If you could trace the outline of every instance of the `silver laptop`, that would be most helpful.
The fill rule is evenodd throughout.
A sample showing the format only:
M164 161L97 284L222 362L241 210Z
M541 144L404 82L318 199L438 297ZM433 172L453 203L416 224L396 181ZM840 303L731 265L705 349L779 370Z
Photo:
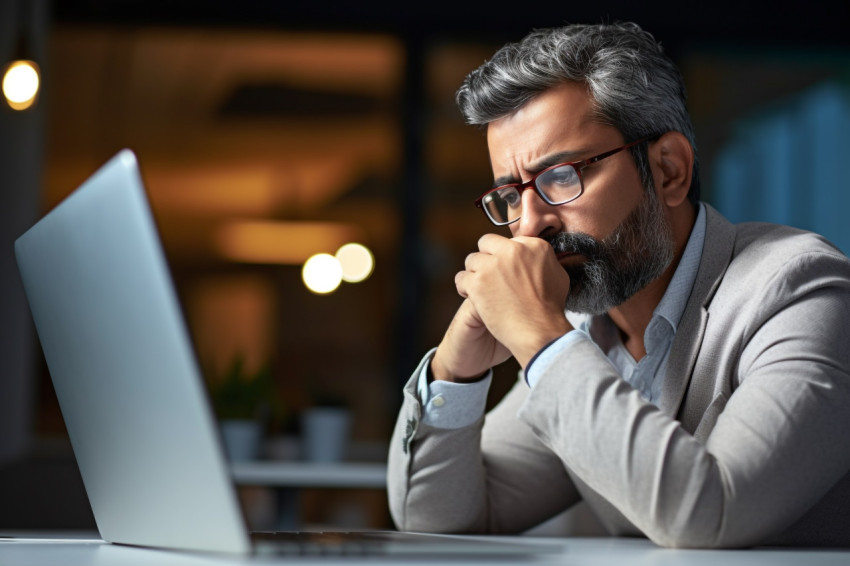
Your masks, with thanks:
M100 535L108 542L165 548L247 554L252 552L367 553L525 553L563 550L560 545L531 545L389 531L358 533L249 533L233 485L206 392L150 210L134 153L124 149L15 242L17 261L44 354Z

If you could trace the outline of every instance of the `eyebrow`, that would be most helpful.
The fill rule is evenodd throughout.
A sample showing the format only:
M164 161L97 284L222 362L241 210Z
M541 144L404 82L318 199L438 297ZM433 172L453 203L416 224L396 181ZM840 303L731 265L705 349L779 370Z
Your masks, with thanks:
M578 151L564 151L545 156L526 170L533 175L545 169L554 165L580 160L581 156L586 154L587 150L583 149ZM493 189L508 184L517 184L521 182L512 175L506 175L495 179L493 185Z

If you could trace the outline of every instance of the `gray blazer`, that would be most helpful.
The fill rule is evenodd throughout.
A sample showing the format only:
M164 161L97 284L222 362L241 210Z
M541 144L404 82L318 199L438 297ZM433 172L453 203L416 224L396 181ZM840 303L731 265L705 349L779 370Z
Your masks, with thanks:
M850 260L817 235L782 226L757 223L733 225L707 205L706 243L694 286L675 337L659 408L645 401L618 375L600 349L589 341L569 348L557 362L546 367L533 391L520 380L499 405L473 425L452 431L423 425L415 384L421 365L407 386L390 448L388 490L391 513L399 530L470 533L519 533L584 499L612 535L644 535L660 545L690 547L733 547L767 544L850 546Z

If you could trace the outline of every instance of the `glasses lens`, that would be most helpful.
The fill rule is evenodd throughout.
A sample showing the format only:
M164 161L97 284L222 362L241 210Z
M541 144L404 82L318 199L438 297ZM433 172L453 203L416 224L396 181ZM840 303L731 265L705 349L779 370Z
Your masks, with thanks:
M489 216L495 223L500 224L508 223L520 217L521 213L521 197L516 187L510 186L498 188L483 196L482 203Z
M540 175L536 180L536 185L538 189L549 201L552 205L562 204L578 197L581 193L582 188L580 178L575 168L570 165L563 165L549 170Z

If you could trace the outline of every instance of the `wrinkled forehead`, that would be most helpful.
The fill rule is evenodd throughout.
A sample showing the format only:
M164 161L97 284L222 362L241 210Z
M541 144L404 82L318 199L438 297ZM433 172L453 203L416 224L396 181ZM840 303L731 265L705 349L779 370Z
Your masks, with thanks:
M487 127L487 141L491 164L497 177L509 173L514 174L529 170L536 161L543 160L550 154L574 154L575 159L586 157L588 152L600 147L603 152L609 144L618 142L623 138L616 129L597 120L593 101L584 85L576 83L566 83L543 92L512 114L491 122Z

